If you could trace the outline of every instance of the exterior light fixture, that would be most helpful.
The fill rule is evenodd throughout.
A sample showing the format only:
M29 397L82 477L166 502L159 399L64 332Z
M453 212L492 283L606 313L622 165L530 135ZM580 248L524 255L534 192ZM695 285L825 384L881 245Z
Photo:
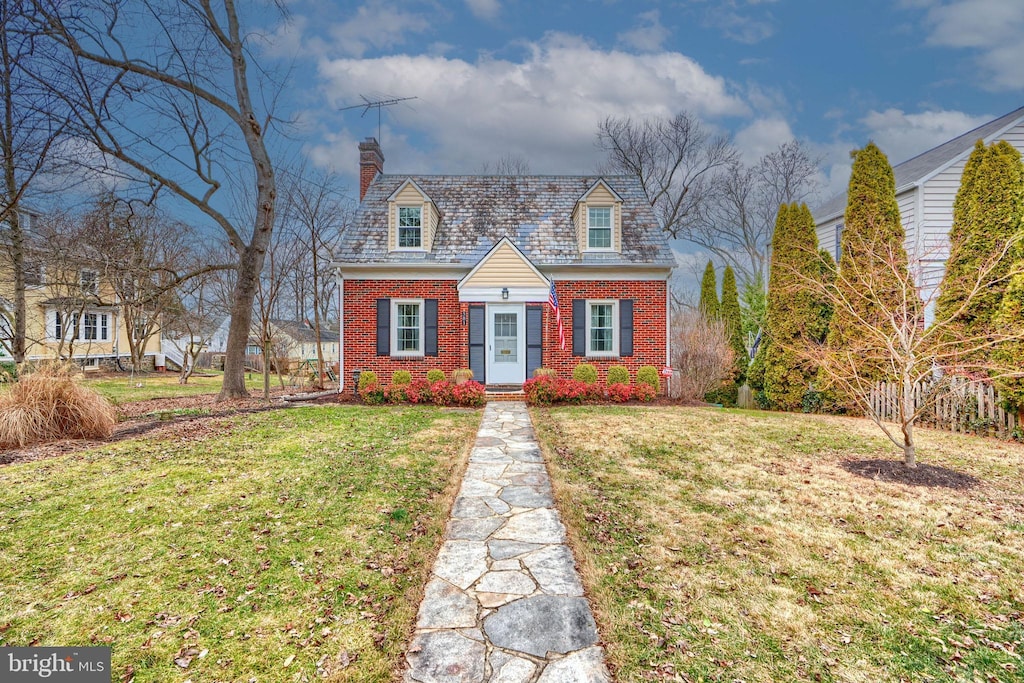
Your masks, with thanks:
M509 291L507 287L501 289L501 296L503 300L508 300L509 296Z

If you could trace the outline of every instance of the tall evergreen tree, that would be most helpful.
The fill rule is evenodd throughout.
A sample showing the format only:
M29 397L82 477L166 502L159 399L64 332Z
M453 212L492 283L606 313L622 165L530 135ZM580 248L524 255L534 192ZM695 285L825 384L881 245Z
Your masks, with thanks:
M721 316L725 324L730 343L735 355L735 383L738 385L742 384L748 363L746 350L743 337L741 312L735 274L731 267L727 264L723 273L721 307Z
M699 309L707 319L717 319L720 315L720 306L717 294L717 286L715 270L712 261L709 260L706 267L702 278L699 305Z
M1024 338L1024 300L1024 258L1014 265L1015 274L1006 287L999 310L995 317L996 325L1003 329L1019 335L1016 339L1005 341L997 347L994 354L996 362L1004 367L1014 367L1019 370L1024 369ZM1024 377L1006 376L997 377L995 383L1005 401L1017 411L1019 424L1024 424Z
M905 238L895 194L894 174L886 156L873 142L855 153L849 186L836 289L847 305L837 308L830 322L827 340L828 347L852 360L851 368L865 381L880 378L886 365L885 350L878 347L878 335L871 332L905 322L887 319L896 312L916 316L921 309L915 285L909 274L908 260L904 245Z
M821 340L822 333L822 305L817 292L820 288L824 269L820 259L813 217L806 205L791 204L780 206L774 233L767 305L767 334L769 343L764 356L764 389L767 399L773 406L787 410L799 409L817 370L804 356L801 349Z
M950 254L936 307L936 324L945 324L948 320L946 338L977 338L992 335L1012 267L1024 256L1021 232L1024 215L1024 165L1019 152L1004 140L987 147L979 140L966 164L960 188L954 206L954 218L950 233Z

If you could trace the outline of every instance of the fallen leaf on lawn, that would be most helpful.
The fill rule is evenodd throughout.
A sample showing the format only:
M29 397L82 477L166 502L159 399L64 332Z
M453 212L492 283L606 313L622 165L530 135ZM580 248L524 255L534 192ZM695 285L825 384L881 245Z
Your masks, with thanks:
M287 668L292 663L296 655L292 654L285 658L282 667Z

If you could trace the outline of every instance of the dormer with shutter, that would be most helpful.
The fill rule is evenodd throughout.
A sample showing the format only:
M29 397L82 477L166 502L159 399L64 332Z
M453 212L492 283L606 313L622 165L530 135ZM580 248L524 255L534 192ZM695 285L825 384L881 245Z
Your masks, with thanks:
M388 250L393 251L431 252L439 220L439 213L435 204L423 189L413 179L407 179L388 198Z
M622 197L602 179L598 179L577 201L573 210L572 221L575 228L578 246L580 253L622 253Z

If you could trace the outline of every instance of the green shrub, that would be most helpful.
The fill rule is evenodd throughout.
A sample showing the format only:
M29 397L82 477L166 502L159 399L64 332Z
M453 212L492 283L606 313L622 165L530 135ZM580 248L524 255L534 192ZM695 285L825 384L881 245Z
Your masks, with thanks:
M625 366L617 365L616 366L612 366L608 369L606 383L607 385L618 384L629 384L630 380L630 374L628 369Z
M725 407L735 407L738 395L738 388L733 382L726 382L705 394L704 400L709 403L715 404L719 404Z
M437 369L432 369L427 372L426 377L427 381L433 384L433 383L444 380L447 378L443 370Z
M4 361L5 362L0 362L0 383L11 381L17 378L16 363Z
M595 366L588 363L581 363L576 365L571 376L575 380L580 381L588 385L596 383L598 374Z
M636 377L637 384L645 384L653 388L657 394L660 390L660 376L658 370L653 366L642 366L638 371Z
M395 370L392 375L392 385L409 385L412 379L410 371L405 370Z
M360 374L357 388L360 392L368 386L379 384L378 375L373 371L364 371Z

